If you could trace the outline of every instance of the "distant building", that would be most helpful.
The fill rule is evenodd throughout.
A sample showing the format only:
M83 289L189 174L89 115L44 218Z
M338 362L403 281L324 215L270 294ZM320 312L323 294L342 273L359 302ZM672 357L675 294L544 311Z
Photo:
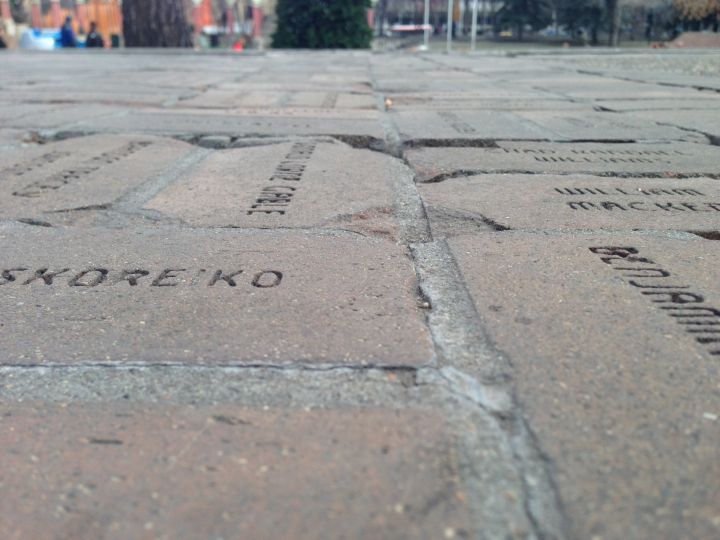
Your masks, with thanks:
M110 35L122 35L122 0L21 0L13 10L9 0L0 0L0 21L8 34L15 35L17 27L25 25L35 28L59 28L67 16L72 16L75 33L82 34L88 30L90 22L97 22L98 32L105 37L106 43L110 43ZM274 18L277 0L182 0L187 4L188 22L193 25L196 33L224 33L229 32L256 36L262 33L265 20Z

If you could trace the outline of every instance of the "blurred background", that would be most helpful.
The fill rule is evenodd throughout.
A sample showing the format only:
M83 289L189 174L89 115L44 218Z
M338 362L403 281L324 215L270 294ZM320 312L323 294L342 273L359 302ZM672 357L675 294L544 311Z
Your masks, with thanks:
M419 47L444 48L449 33L457 50L472 47L568 47L581 46L666 47L719 47L720 0L336 0L320 2L316 0L0 0L0 36L9 48L48 49L62 47L61 28L70 16L69 25L77 39L74 46L83 47L93 21L105 47L193 47L197 49L226 49L240 51L274 46L312 48L330 47L391 49ZM317 40L288 39L287 34L302 25L314 26L314 32L334 34L338 37ZM342 31L352 33L347 24L349 17L369 36L343 39Z

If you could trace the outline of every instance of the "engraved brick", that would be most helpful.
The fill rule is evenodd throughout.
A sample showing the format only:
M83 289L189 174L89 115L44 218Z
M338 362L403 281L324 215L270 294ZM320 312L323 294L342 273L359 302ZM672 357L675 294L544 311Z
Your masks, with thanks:
M3 364L106 363L287 364L291 363L417 365L429 362L433 353L421 310L417 304L413 268L404 249L386 241L364 239L356 235L341 237L262 233L248 235L232 231L203 232L64 230L14 225L0 229L0 251L3 255L0 283L0 307L13 316L4 319L0 342Z
M411 172L395 159L377 152L352 148L340 142L301 141L216 152L191 172L186 179L172 185L149 202L145 207L180 219L194 226L226 226L256 228L328 227L357 230L367 233L393 236L396 228L393 218L394 199L390 182L405 175L410 182Z
M554 133L541 126L525 120L508 111L476 110L406 111L395 112L391 116L402 138L406 140L445 139L553 139Z
M589 538L596 534L606 538L712 538L718 536L717 503L720 498L718 449L720 438L716 420L720 406L717 383L720 317L719 258L712 241L660 239L641 235L553 236L506 232L456 238L449 241L491 342L508 355L513 366L518 399L542 449L552 466L573 538Z
M522 229L579 230L584 229L622 230L626 229L714 231L720 229L720 184L716 179L700 178L671 179L639 178L613 178L577 175L491 175L449 179L436 183L420 184L420 192L425 202L433 225L437 227L451 215L461 214L481 222L488 219L505 228Z
M492 172L573 173L599 173L606 175L613 173L653 174L672 177L677 174L717 174L717 164L720 160L720 148L711 145L676 142L669 144L627 144L514 142L502 141L491 147L481 148L411 148L406 150L405 156L418 175L418 181L428 181L443 175L450 175L457 171Z
M56 143L27 147L0 154L0 174L3 180L0 186L0 218L29 218L52 219L54 212L77 208L98 207L108 205L134 188L153 179L179 160L196 149L190 145L170 139L161 139L150 136L97 135L70 139Z

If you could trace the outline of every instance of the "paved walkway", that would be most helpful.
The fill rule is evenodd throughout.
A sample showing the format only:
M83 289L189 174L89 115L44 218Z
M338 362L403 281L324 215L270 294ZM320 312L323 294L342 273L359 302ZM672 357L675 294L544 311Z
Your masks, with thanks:
M720 537L720 183L720 58L714 53L537 54L464 56L270 52L260 56L169 54L0 54L0 449L0 538L7 539L554 539L711 539Z

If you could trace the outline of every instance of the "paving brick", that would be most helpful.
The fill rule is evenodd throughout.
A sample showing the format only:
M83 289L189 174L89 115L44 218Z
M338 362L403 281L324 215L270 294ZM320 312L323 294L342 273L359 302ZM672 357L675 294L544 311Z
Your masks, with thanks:
M185 100L179 104L188 107L209 107L226 108L249 107L295 107L331 109L375 109L374 96L367 94L356 94L345 92L300 91L296 92L257 92L221 90L210 90L191 99Z
M54 213L69 209L107 206L129 191L161 174L172 165L196 149L192 146L175 140L144 136L99 135L72 139L50 144L29 146L0 154L0 173L3 179L0 189L0 218L8 219L21 218L34 218L51 219Z
M392 110L451 110L458 109L462 110L481 109L504 111L523 110L592 110L592 106L586 103L578 103L554 99L502 98L460 97L449 99L438 98L433 95L402 94L390 96L392 104Z
M675 240L637 235L553 236L504 232L457 238L449 241L490 340L508 356L514 368L518 399L543 451L549 461L562 498L572 538L713 538L719 535L718 513L720 462L717 458L720 435L717 427L720 398L717 383L720 342L715 325L720 322L720 292L718 274L720 259L710 240Z
M216 152L192 172L186 180L174 184L149 202L145 207L180 219L194 226L225 226L259 228L282 228L332 227L356 230L369 234L394 236L396 228L393 218L394 198L390 187L393 180L404 176L409 179L411 172L395 159L377 152L354 149L342 143L305 140L294 142Z
M3 254L2 309L14 315L3 320L0 348L5 364L120 363L281 364L305 363L340 364L422 365L430 361L433 353L421 310L417 305L414 272L405 250L389 242L355 237L339 238L301 234L241 234L235 231L141 231L65 230L15 225L0 228L0 250Z
M166 90L140 85L130 88L122 89L117 86L104 84L93 81L92 88L79 88L75 85L60 84L33 86L32 91L32 103L43 105L53 105L47 109L56 108L58 104L67 105L84 104L82 105L97 104L121 106L160 106L173 99L177 99L185 94L191 94L186 90L173 93ZM27 89L21 90L11 89L4 90L0 99L15 102L24 102L28 97Z
M692 100L702 96L700 92L692 88L688 88L633 82L626 82L600 77L580 78L574 80L562 80L558 82L542 82L538 85L544 89L576 99L621 99L630 97L640 100L671 98Z
M379 115L376 110L362 109L318 108L308 107L295 107L286 106L282 107L261 107L228 109L227 114L239 117L253 117L291 119L334 120L347 121L359 120L362 121L379 121Z
M618 114L606 112L581 112L563 111L559 112L549 111L515 111L517 115L538 125L554 133L552 140L590 141L631 141L654 140L679 140L694 141L700 139L680 129L670 126L661 126L656 123L656 118L641 119L628 114Z
M651 120L670 127L675 126L689 130L694 130L712 136L716 138L720 137L720 120L719 105L715 105L701 110L676 110L654 111L637 111L632 113L632 116L646 120Z
M229 115L226 111L196 110L192 112L149 110L143 111L132 111L124 115L99 118L78 124L75 128L94 131L147 133L156 134L225 134L241 136L260 135L345 135L368 136L381 139L384 135L379 121L371 119L335 118L280 117L274 116L267 117L238 115Z
M0 128L0 152L12 149L13 150L21 145L26 135L22 130L6 129Z
M460 171L487 172L579 173L660 175L670 177L680 174L718 174L717 165L720 160L720 148L711 145L679 142L648 144L556 143L500 141L495 146L483 148L410 148L405 151L405 156L418 175L418 180L422 182Z
M658 230L711 231L720 230L720 182L714 179L692 178L678 180L637 178L610 178L574 175L482 175L465 178L449 179L439 183L423 184L419 188L434 225L446 218L444 213L450 210L450 215L463 214L481 221L487 219L505 228L516 229L585 230L590 229L635 230L639 229Z
M124 110L118 106L87 104L70 104L68 105L36 105L28 106L27 113L7 120L3 122L4 127L23 129L58 129L63 128L70 129L78 123L115 115L122 114Z
M633 111L660 110L667 110L698 109L706 111L709 109L720 106L720 100L709 95L706 97L696 97L692 99L618 99L597 101L597 105L607 110L622 112Z
M470 518L452 438L443 417L433 413L377 408L326 410L254 409L235 405L185 406L116 403L56 404L0 403L3 425L0 437L4 458L0 481L4 493L13 493L0 502L0 533L3 538L143 539L251 538L256 539L297 538L464 538L469 534Z
M540 126L524 120L507 111L469 110L462 111L454 110L445 111L398 111L391 115L402 138L408 140L441 139L548 139L553 138L553 133Z

